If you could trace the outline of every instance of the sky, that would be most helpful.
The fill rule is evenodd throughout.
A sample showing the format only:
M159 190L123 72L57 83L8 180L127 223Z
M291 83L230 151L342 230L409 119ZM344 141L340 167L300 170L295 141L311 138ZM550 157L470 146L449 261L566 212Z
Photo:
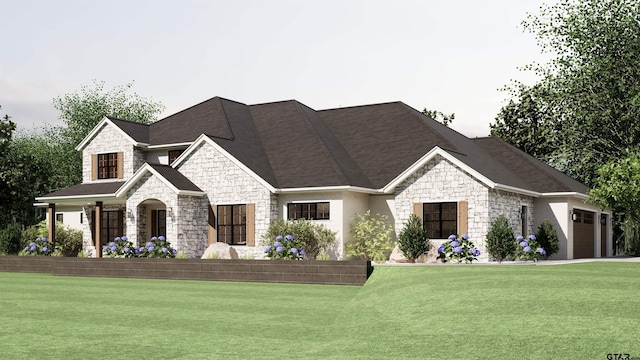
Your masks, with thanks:
M38 129L47 124L62 124L52 98L79 91L82 86L104 81L106 89L134 82L131 92L162 103L166 108L159 118L165 117L215 96L250 104L295 99L317 110L395 101L401 101L420 111L425 107L457 115L450 127L469 137L485 136L509 94L498 90L515 78L531 84L536 78L518 68L543 58L533 36L524 32L520 24L528 13L537 13L543 0L489 0L357 1L345 0L283 1L269 0L255 1L79 0L0 0L0 115L9 114L20 129Z

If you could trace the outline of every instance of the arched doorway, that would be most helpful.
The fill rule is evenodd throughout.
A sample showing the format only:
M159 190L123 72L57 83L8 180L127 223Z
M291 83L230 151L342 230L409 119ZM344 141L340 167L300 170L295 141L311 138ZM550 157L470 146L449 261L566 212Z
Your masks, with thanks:
M141 244L148 240L154 236L167 236L167 208L165 203L157 199L146 199L138 205L137 209L138 215L138 240Z

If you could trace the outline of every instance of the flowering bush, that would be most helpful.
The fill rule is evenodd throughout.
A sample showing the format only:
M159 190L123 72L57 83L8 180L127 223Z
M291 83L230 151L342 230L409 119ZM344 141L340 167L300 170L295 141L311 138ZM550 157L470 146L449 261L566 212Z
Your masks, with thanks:
M41 238L38 238L34 241L28 244L20 253L20 255L27 256L61 256L62 254L58 247L54 247L48 240L45 236Z
M177 255L177 250L171 247L170 243L166 239L164 236L157 237L153 236L150 241L140 248L135 250L136 256L140 257L159 258L173 258Z
M525 261L530 260L537 261L541 257L546 256L546 251L540 246L536 240L536 236L530 235L526 238L519 236L515 239L518 245L516 251L516 259L524 260Z
M266 256L272 259L284 259L299 260L304 258L306 254L304 250L300 248L298 242L294 240L293 236L287 234L284 238L280 235L278 235L273 243L266 246L264 250Z
M460 239L456 235L452 234L445 243L442 244L438 249L439 258L443 259L444 262L451 261L470 263L477 260L477 256L479 256L480 252L470 240L468 234L463 234Z
M135 256L135 248L132 242L128 241L127 235L121 237L117 237L111 242L102 248L104 258L105 257L118 258L127 258Z

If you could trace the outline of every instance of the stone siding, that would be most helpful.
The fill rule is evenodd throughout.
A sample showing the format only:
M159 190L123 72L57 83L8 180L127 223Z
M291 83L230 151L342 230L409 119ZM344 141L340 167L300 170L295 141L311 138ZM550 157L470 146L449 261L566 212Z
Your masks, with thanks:
M208 202L215 205L228 204L246 204L251 203L255 204L255 247L234 246L240 257L245 256L259 258L263 257L263 249L260 245L261 238L266 232L271 221L278 218L278 208L277 195L273 194L259 182L211 145L204 143L192 152L176 169L183 174L207 194ZM208 219L205 213L204 220Z
M83 243L83 251L85 251L89 257L96 257L96 249L93 243L91 227L93 226L92 213L95 209L95 205L88 205L83 207L84 217L86 221L83 221L82 225ZM127 235L127 230L126 213L124 205L110 204L106 205L103 205L103 211L114 211L123 210L123 219L121 219L123 226L123 234L119 235ZM103 246L114 239L102 239Z
M413 212L413 203L468 201L468 234L470 238L481 251L480 261L487 260L485 248L485 237L488 227L487 219L489 218L489 189L483 184L470 175L440 156L437 156L419 169L398 186L395 191L395 227L397 236L402 229L403 225ZM446 239L431 239L438 245Z
M105 125L83 150L82 154L83 168L83 183L88 183L108 180L98 180L92 181L91 176L91 159L93 154L98 154L119 152L123 152L123 179L110 179L107 181L120 181L125 180L131 177L135 171L139 169L145 162L145 154L140 150L135 148L129 139L123 135L111 125Z
M491 189L489 192L489 225L501 215L505 215L507 217L515 235L516 236L521 235L526 236L535 233L534 222L534 198L529 196L499 190ZM527 213L528 224L526 234L522 234L522 225L521 210L522 206L527 206ZM489 228L488 226L487 233Z

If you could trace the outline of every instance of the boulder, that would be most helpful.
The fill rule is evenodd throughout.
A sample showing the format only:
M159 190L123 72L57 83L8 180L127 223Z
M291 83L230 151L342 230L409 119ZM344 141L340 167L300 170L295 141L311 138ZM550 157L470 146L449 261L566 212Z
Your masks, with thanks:
M236 250L227 244L221 242L217 242L210 245L205 251L201 258L202 259L209 259L211 256L211 254L216 254L218 259L238 259L238 254Z
M389 258L389 262L392 263L408 263L409 261L404 256L400 250L398 244L396 244Z

